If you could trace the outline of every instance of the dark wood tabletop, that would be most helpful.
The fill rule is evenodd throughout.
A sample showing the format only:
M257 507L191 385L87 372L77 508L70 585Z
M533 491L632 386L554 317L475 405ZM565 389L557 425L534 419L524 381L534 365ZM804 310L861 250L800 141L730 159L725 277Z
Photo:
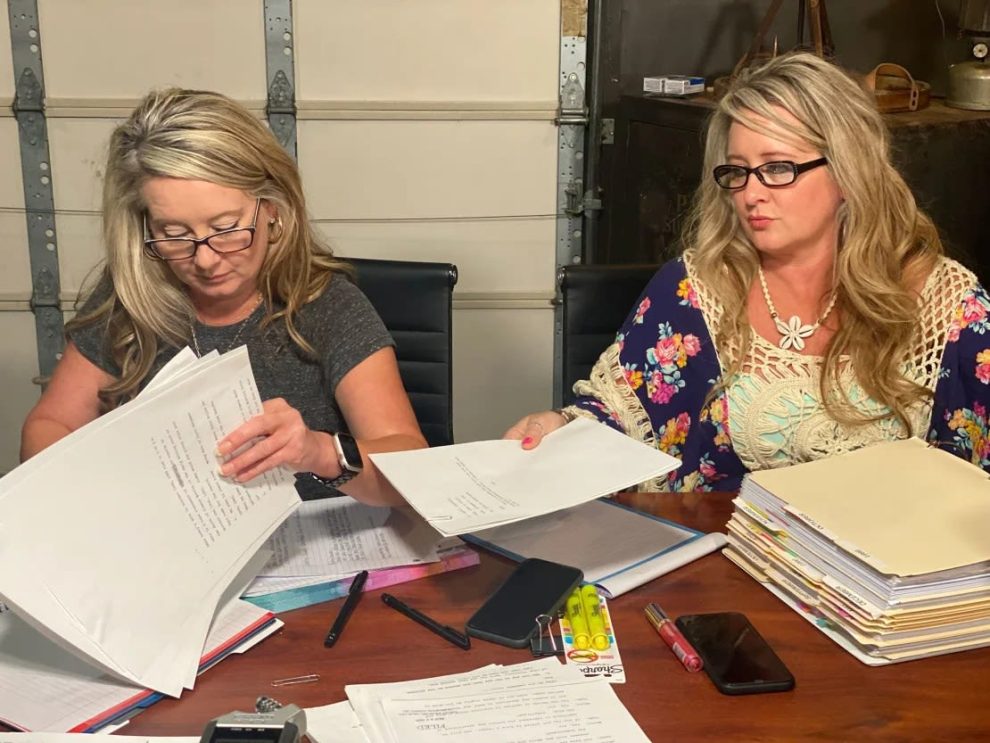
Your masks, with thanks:
M628 681L614 690L652 741L695 741L990 741L990 648L876 668L862 665L722 556L714 553L611 601L609 606ZM345 700L344 684L400 681L466 671L491 663L511 664L532 659L530 653L476 640L468 652L451 645L382 604L376 589L364 595L341 638L331 650L321 644L342 599L282 614L286 627L243 655L230 657L198 678L195 689L178 700L163 700L137 716L122 732L131 735L198 735L209 719L236 709L251 710L257 696L264 694L306 707ZM745 613L795 675L797 688L789 692L733 697L720 694L704 673L687 673L648 623L642 610L652 600L671 615L731 610ZM392 587L388 591L445 624L460 628L511 570L512 562L484 553L479 566ZM731 494L628 494L619 497L627 504L704 531L722 530L731 512ZM318 673L315 683L272 688L272 680Z

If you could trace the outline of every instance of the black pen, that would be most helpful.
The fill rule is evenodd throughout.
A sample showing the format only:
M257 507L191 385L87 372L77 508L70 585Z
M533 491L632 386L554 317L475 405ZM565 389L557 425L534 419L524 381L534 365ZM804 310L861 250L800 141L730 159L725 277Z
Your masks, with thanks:
M470 649L470 638L450 627L442 625L419 611L407 605L388 593L382 593L382 599L385 604L425 627L431 631L464 650Z
M331 648L339 638L350 616L360 599L364 585L369 575L368 570L363 570L355 576L349 588L348 595L326 637L324 641L324 647Z

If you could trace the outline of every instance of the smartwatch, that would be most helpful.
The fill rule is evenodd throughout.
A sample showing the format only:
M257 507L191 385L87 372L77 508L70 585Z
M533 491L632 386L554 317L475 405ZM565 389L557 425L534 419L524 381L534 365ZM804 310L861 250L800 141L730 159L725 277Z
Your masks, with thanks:
M357 475L363 470L363 462L360 451L353 436L344 432L334 432L326 430L319 431L327 434L332 438L333 445L341 470L341 474L334 478L325 478L312 472L296 473L296 487L302 500L310 500L345 495L336 490ZM313 482L318 483L322 488L316 492L302 483Z
M360 451L353 436L345 432L331 433L333 443L342 472L342 476L349 473L352 476L359 474L363 469L363 462Z

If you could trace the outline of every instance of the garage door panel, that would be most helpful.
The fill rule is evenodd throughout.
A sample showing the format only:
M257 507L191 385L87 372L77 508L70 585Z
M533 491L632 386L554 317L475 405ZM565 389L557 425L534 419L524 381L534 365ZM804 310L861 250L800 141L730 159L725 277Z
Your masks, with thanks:
M339 219L513 217L553 214L555 209L557 140L555 126L545 121L312 121L299 122L299 160L313 217Z
M157 0L39 0L39 13L43 36L46 94L51 106L76 101L137 100L152 88L172 85L217 90L238 99L260 102L266 98L265 46L263 0L171 0L164 2Z
M295 0L293 5L296 40L298 96L301 100L409 101L526 101L552 105L557 97L558 45L552 41L559 37L559 0L502 0L496 3L483 0L365 0Z
M0 428L0 473L8 472L18 464L20 431L27 413L40 396L40 388L31 381L39 375L34 317L29 311L1 311L0 316L0 335L4 340L5 348L4 361L0 366L0 388L5 391L0 397L0 419L5 423Z

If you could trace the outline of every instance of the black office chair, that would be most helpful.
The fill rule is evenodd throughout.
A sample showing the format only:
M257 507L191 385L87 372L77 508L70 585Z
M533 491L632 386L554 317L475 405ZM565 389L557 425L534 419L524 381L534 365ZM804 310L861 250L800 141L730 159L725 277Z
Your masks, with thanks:
M588 378L590 371L600 355L614 340L616 333L657 269L658 265L566 265L559 268L557 280L561 295L562 322L561 367L559 372L562 383L562 404L566 405L573 401L572 387L576 381Z
M395 341L400 374L422 431L430 446L453 444L452 393L452 293L457 280L457 267L450 263L365 259L345 259L355 268L357 284L378 312Z

